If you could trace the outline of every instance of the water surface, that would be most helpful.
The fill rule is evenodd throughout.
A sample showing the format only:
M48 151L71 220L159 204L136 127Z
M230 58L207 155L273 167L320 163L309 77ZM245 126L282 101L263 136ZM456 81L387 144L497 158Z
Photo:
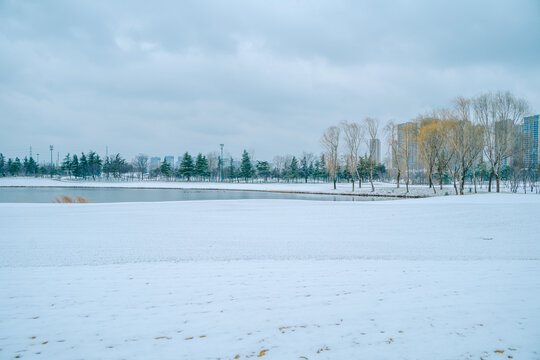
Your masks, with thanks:
M23 187L19 188L5 187L0 189L0 203L50 203L64 195L72 198L76 196L84 198L95 203L120 202L144 202L167 201L210 200L255 199L285 199L331 201L363 201L388 200L388 198L335 195L303 194L282 193L255 191L229 190L196 190L174 189L152 189L130 188L104 188L44 187Z

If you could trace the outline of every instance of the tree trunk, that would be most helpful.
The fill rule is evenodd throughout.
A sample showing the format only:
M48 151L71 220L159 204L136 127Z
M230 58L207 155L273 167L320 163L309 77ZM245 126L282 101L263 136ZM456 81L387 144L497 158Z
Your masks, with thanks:
M372 191L373 193L375 190L373 182L373 170L371 167L370 172L370 180Z
M353 177L352 179L352 192L356 191L355 190L355 182Z
M401 176L399 169L397 172L397 188L399 188L400 180L400 174Z
M500 191L500 176L501 172L500 167L501 169L500 161L498 164L496 176L496 192L499 193Z
M490 173L488 185L488 192L491 192L492 183L492 179L494 174L493 169L492 170Z
M337 180L334 176L333 183L334 190L336 190L336 182Z
M472 172L474 188L474 192L476 195L477 191L476 177L475 172L474 164L473 162L472 168Z

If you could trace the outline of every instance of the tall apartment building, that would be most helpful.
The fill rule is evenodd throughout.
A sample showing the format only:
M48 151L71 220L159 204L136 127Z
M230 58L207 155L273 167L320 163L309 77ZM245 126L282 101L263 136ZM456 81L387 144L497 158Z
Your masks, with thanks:
M540 148L539 137L538 135L540 115L535 115L531 116L525 117L522 125L522 132L524 136L525 148L525 162L526 166L537 166L540 162Z
M380 140L376 138L377 139L370 139L370 153L373 157L373 159L377 164L381 163L381 144Z
M161 162L161 158L159 157L151 157L150 160L150 170L153 170L159 167Z

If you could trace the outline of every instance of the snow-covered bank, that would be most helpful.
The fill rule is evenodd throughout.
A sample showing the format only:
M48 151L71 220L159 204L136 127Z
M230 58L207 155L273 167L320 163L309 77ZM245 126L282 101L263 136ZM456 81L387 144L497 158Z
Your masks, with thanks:
M195 201L154 203L67 204L0 204L0 285L0 358L183 359L243 359L261 356L271 359L342 359L346 358L399 359L536 359L540 358L540 285L539 196L489 194L463 197L442 197L381 202L332 202L277 200Z
M375 192L371 192L370 183L364 183L360 189L357 184L353 193L350 183L338 183L335 191L332 183L304 183L300 182L264 183L221 183L217 182L149 181L85 181L79 180L21 177L10 177L8 178L0 178L0 187L87 187L98 188L102 187L117 188L145 188L168 189L193 189L226 190L263 191L310 193L326 194L365 195L400 196L434 196L433 190L424 185L411 185L407 194L404 184L397 188L395 184L378 182L375 183ZM443 190L437 189L437 195L454 194L454 187L446 185ZM486 192L485 188L478 188L479 192Z
M540 243L538 239L538 219L540 215L540 196L492 194L466 197L443 197L380 202L348 203L283 200L190 201L157 203L61 204L0 204L1 227L7 236L1 241L0 266L75 265L138 262L205 260L302 259L540 259Z

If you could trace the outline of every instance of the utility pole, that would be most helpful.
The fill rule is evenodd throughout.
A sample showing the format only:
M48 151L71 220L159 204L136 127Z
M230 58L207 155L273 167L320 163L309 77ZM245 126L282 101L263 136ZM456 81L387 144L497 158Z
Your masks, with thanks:
M50 145L50 149L51 157L50 159L51 163L50 162L51 166L51 173L50 175L52 180L53 176L53 149L54 151L53 145Z
M221 170L220 168L221 178L221 182L223 182L224 176L223 170L224 164L223 160L224 160L223 156L223 152L224 144L220 144L221 151L220 162Z

